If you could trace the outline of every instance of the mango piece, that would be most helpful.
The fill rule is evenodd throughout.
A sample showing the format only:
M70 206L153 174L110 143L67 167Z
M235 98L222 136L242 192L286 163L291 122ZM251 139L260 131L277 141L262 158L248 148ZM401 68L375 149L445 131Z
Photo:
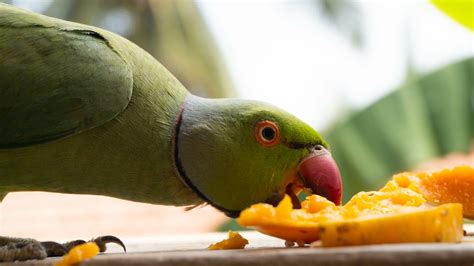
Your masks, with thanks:
M88 242L83 244L76 246L70 250L67 254L62 257L62 260L55 263L54 266L70 266L78 264L84 261L92 258L96 256L99 252L99 248L96 243L92 242Z
M453 169L430 174L424 173L404 173L396 175L379 191L361 192L357 194L347 203L343 206L336 206L331 202L320 196L312 195L302 202L302 209L293 209L290 197L286 196L278 206L274 207L268 204L256 204L243 211L237 221L241 226L251 226L263 233L290 241L309 243L321 239L324 246L354 245L384 243L421 242L458 242L462 240L463 208L465 217L474 217L474 171L472 167L461 166Z
M320 237L322 245L326 247L339 246L393 243L418 242L460 242L463 236L462 219L462 208L461 204L447 204L436 207L408 210L404 212L360 219L354 219L323 223L320 226Z
M249 243L247 239L243 238L238 232L230 231L228 233L228 239L225 239L221 241L211 245L207 248L210 250L214 250L233 249L243 249Z
M306 200L302 202L302 209L293 209L290 196L286 195L276 208L269 204L255 204L241 212L240 216L237 220L240 225L245 226L252 226L262 233L295 242L302 242L309 243L319 238L319 225L321 221L325 221L332 218L340 217L336 212L334 217L331 216L331 209L338 209L333 203L318 195L312 195ZM326 206L322 211L315 213L310 213L322 207Z

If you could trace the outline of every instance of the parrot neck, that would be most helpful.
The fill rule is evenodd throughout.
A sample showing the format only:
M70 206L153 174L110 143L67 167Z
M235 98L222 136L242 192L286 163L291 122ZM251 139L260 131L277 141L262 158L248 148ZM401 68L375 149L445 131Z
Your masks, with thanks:
M184 167L180 155L180 135L182 132L183 121L188 118L187 113L192 112L199 110L209 110L209 106L213 105L214 100L203 98L189 94L186 98L179 112L177 117L175 129L173 143L173 157L177 173L180 179L190 188L203 200L217 209L223 212L227 215L231 217L236 217L240 214L240 210L231 210L223 207L213 202L193 183L192 179L193 178L189 176Z

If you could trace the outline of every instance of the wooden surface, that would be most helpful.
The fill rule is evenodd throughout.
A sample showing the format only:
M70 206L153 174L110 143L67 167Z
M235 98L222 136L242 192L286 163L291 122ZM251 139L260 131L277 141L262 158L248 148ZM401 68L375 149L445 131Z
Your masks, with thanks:
M254 232L242 232L243 236L250 240L250 245L244 250L206 251L208 245L225 238L227 234L219 233L213 233L175 237L171 236L151 238L124 239L129 251L124 255L117 247L111 247L110 252L96 257L83 265L188 265L199 266L204 265L209 266L220 265L224 266L233 265L299 265L381 265L385 266L396 265L410 266L415 265L419 266L458 265L474 266L474 237L466 237L463 243L453 244L409 244L381 245L334 248L284 248L284 241ZM49 259L42 261L30 261L12 265L50 265L59 259Z

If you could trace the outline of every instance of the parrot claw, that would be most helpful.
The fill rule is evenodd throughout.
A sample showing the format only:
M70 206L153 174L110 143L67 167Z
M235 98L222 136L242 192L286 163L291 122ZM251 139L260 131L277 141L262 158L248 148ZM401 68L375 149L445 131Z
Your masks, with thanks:
M48 257L62 256L68 252L73 248L79 245L86 243L86 241L82 240L73 240L75 241L70 241L63 244L51 241L40 242L42 246L45 250ZM110 243L114 243L121 246L126 253L126 248L123 242L118 238L114 236L108 235L106 236L101 236L93 239L88 242L95 242L99 248L100 252L105 252L107 249L106 244Z
M118 238L114 236L108 235L106 236L101 236L93 239L89 242L95 242L98 246L100 250L100 252L105 252L107 248L106 249L106 244L111 243L113 243L119 245L123 248L124 252L126 252L126 247L124 243Z

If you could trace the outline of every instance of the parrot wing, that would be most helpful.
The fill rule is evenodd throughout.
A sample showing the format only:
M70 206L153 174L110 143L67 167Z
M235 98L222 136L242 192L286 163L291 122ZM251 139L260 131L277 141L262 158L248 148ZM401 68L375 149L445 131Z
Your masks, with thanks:
M13 148L46 142L84 131L101 125L113 119L126 108L131 98L133 83L133 75L130 67L102 34L91 27L50 18L10 7L6 5L0 5L0 77L0 148Z

